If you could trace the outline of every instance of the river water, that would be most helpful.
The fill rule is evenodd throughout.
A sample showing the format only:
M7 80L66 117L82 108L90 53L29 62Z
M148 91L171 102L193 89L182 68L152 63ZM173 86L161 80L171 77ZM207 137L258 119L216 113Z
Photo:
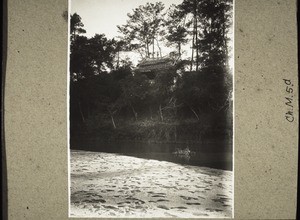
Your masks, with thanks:
M123 155L134 156L139 158L152 159L163 161L167 161L181 164L207 167L226 170L232 170L232 143L229 141L221 141L211 140L200 143L158 143L138 142L122 141L104 142L100 139L96 138L91 138L89 139L85 139L71 140L71 149L99 152L116 153ZM177 155L173 153L180 149L188 149L192 152L190 155Z

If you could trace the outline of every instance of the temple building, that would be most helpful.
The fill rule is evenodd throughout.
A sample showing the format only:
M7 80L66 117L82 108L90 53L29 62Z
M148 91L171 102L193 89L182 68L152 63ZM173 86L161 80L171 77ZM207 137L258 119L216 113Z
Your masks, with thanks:
M145 74L149 79L153 79L155 77L156 73L168 70L176 69L176 64L178 63L179 59L180 58L173 53L170 53L169 56L167 56L156 58L147 58L141 61L134 70L134 72L137 72Z

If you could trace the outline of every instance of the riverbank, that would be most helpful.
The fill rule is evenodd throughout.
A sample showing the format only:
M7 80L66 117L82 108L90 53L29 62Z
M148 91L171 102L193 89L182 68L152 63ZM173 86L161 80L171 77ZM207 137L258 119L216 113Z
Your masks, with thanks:
M209 168L175 164L170 162L138 158L116 154L71 150L71 206L70 215L74 217L183 217L193 218L206 217L231 217L232 207L232 172Z
M191 119L179 120L162 122L158 119L152 119L150 120L146 118L135 120L116 118L115 127L113 127L110 120L96 117L92 117L86 120L85 124L78 125L79 127L71 129L71 137L76 139L77 136L100 137L104 141L120 140L127 141L158 142L162 143L171 142L179 143L182 142L200 142L212 139L222 141L227 141L232 138L232 127L227 124L226 120L222 117L211 113L201 116L201 120Z

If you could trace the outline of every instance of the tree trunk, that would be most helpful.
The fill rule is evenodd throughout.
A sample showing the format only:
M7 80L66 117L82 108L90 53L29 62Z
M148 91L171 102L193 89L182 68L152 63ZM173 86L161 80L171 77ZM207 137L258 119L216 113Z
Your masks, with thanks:
M110 114L111 119L114 129L116 129L116 127L114 119L112 114Z
M181 44L182 43L178 42L178 48L179 58L181 58Z
M193 59L194 51L194 43L195 33L193 29L193 33L192 46L192 54L191 58L190 71L192 71L193 63L193 61L194 57Z
M195 3L194 8L195 9L194 12L194 17L195 21L194 23L195 27L193 28L195 28L196 44L196 71L198 71L199 61L199 55L198 40L198 29L197 25L198 27L197 20L197 1L195 0L194 3Z
M160 57L162 57L161 49L159 45L159 43L157 39L154 40L156 40L158 49L159 49Z
M159 106L159 112L162 123L163 121L164 120L162 111L161 104Z
M191 107L189 105L189 107L194 114L198 121L200 120L198 115L195 110Z
M120 52L118 50L117 55L117 68L119 68L119 62L120 58L119 54Z
M210 35L213 31L213 18L211 18L210 21ZM210 51L209 52L211 53L213 49L213 43L211 42L209 43Z
M137 121L137 113L131 103L130 106L132 110L136 121Z
M222 27L222 34L223 40L225 51L225 64L228 68L229 65L228 54L227 42L226 37L226 20L225 13L223 13L223 20L224 18L223 22L224 20Z
M82 111L80 101L78 101L79 109L83 123L85 123L85 119Z
M149 45L148 40L147 38L146 49L146 56L148 59L150 54L149 53Z
M154 39L156 38L153 37L152 50L152 58L154 58Z

